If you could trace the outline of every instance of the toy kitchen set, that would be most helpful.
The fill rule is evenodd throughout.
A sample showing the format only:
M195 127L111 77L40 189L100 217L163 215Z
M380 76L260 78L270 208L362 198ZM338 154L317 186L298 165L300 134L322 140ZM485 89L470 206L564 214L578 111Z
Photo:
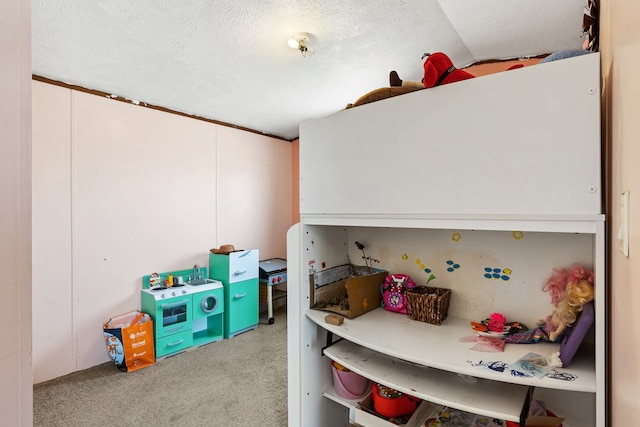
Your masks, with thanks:
M152 317L154 325L155 351L157 360L206 344L229 338L246 331L257 328L259 311L258 302L258 250L247 250L221 254L210 253L210 268L196 266L192 269L161 273L155 273L143 277L143 288L141 292L141 304L142 312L147 313Z

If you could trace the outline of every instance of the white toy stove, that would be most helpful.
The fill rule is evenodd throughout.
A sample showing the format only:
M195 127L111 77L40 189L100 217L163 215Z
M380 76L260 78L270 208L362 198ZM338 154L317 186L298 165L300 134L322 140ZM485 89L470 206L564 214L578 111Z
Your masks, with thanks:
M154 323L154 332L156 360L183 351L187 349L223 339L224 311L224 288L221 282L209 279L197 279L196 284L177 284L171 287L158 287L142 289L141 301L142 305L142 311L151 315Z
M218 289L223 287L222 282L210 280L212 281L200 285L178 284L171 287L160 287L144 289L141 291L152 295L156 301L165 300L170 298L183 296L211 290Z

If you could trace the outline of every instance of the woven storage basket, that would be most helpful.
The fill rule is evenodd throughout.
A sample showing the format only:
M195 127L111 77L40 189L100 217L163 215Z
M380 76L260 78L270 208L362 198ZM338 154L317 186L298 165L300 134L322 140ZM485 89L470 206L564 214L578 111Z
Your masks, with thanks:
M449 289L424 286L419 286L406 291L405 296L407 303L407 308L410 319L425 322L432 324L439 325L447 316L451 290Z

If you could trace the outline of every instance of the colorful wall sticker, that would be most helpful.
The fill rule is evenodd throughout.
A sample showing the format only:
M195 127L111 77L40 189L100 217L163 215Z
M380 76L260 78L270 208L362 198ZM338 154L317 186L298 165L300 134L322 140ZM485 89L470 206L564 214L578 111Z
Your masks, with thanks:
M423 263L421 259L416 259L415 262L419 267L419 268L425 272L425 273L430 274L432 273L432 270ZM435 276L434 277L435 279Z
M460 265L451 260L447 260L449 261L446 261L447 267L447 271L449 272L453 272L461 267L460 266Z
M508 268L500 269L502 268L484 267L484 277L488 279L501 279L505 281L509 281L512 270Z

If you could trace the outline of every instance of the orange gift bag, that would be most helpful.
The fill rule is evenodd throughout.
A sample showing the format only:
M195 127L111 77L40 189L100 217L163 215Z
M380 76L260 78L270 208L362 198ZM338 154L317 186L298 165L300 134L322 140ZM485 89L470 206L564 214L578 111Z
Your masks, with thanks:
M103 332L108 353L111 359L122 372L131 372L155 364L155 355L152 318L147 314L138 311L134 311L113 318L104 324Z

